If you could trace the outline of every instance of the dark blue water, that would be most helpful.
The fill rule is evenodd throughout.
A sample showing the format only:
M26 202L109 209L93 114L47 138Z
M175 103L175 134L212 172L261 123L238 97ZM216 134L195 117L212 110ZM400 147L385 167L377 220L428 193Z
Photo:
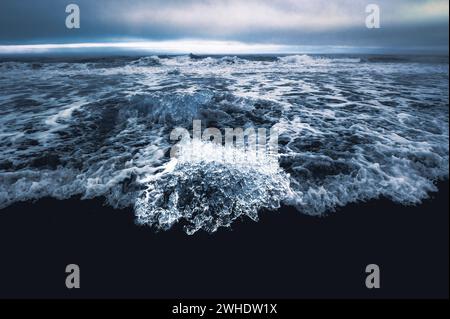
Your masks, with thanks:
M436 181L448 178L449 144L448 117L448 57L412 56L311 56L305 55L277 56L192 56L152 57L3 59L0 66L0 207L48 196L63 199L78 195L87 198L102 197L112 207L133 207L138 222L165 230L182 220L189 235L201 229L212 232L245 215L257 221L260 209L276 210L281 204L295 206L300 213L318 215L334 211L337 207L382 196L406 205L419 203L435 190ZM279 132L279 153L275 163L252 159L245 162L215 161L214 153L229 151L210 147L207 142L196 145L196 159L171 159L168 154L174 143L168 137L175 126L192 130L192 120L201 120L203 127L230 128L277 128Z

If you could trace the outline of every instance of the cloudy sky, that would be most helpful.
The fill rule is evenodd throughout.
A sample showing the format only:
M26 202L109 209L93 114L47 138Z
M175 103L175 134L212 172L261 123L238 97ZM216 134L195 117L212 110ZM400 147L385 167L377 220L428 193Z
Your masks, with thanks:
M338 50L347 48L374 49L448 51L449 0L443 0L169 0L28 0L0 0L0 51L28 50L31 45L43 49L43 44L64 46L78 44L94 43L101 46L113 42L120 47L125 42L138 46L145 42L149 45L169 47L176 51L177 45L192 46L207 43L219 51L222 43L234 45L236 50L248 48L263 51L268 48L288 51L293 48L315 48L319 47ZM366 6L371 3L377 3L381 9L381 29L369 29L365 28ZM66 13L64 8L70 3L78 4L81 11L81 29L70 29L65 28Z

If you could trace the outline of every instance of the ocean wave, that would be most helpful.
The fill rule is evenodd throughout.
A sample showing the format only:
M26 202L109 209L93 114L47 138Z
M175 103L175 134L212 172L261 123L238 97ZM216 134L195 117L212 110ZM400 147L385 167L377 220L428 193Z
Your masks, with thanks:
M131 62L132 65L141 66L159 66L161 65L161 61L159 57L157 56L150 56L148 57L142 57L136 60Z
M246 160L240 161L235 160L237 152L244 152L233 148L228 148L198 141L191 144L189 152L181 149L182 156L172 160L166 166L163 172L145 178L140 182L145 184L145 189L139 196L134 205L138 223L152 226L165 230L170 228L176 223L183 221L186 232L192 234L201 229L211 232L215 231L220 227L229 227L233 221L244 216L258 221L258 211L265 209L273 210L279 208L281 202L290 191L288 176L279 167L277 161L264 157L252 157L240 154ZM192 157L185 155L190 152L196 155Z
M435 181L448 178L448 65L440 63L392 62L367 63L363 58L294 55L279 57L200 57L194 56L99 59L86 61L19 62L15 61L0 62L0 86L0 209L19 201L34 200L49 196L61 199L77 196L84 198L103 197L111 207L133 207L138 222L159 229L168 229L176 223L182 223L189 235L201 230L212 232L246 216L256 221L260 210L275 210L282 204L295 206L302 213L313 215L325 214L349 203L384 197L405 205L418 204L436 190ZM219 160L218 155L231 154L225 147L203 142L195 145L197 157L172 159L169 155L174 142L169 139L170 133L176 126L191 131L193 120L200 120L203 128L270 128L276 125L279 130L279 153L276 160L248 158L244 161Z
M288 56L279 57L278 60L282 63L288 64L309 65L317 66L318 65L324 65L332 63L360 63L362 58L340 57L342 58L335 57L333 58L321 56L301 55L290 55Z

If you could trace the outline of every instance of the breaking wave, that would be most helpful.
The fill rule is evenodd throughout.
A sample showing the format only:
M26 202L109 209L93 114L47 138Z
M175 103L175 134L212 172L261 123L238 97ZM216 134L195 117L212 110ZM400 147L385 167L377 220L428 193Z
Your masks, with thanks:
M448 61L397 57L357 57L296 55L275 57L263 56L207 57L191 56L95 59L75 61L5 61L0 63L0 208L22 201L33 200L49 196L61 199L77 196L84 198L103 197L112 208L133 207L138 223L165 230L177 223L183 224L188 235L200 230L213 232L222 227L229 227L237 218L248 217L256 221L260 210L277 210L282 204L295 206L303 214L320 215L350 203L382 197L407 205L419 203L435 190L435 181L448 178ZM279 153L277 158L248 158L244 161L218 160L218 153L227 158L234 150L204 142L193 142L195 158L170 158L169 153L174 143L168 138L173 127L183 127L192 131L192 120L201 120L204 127L231 128L270 128L276 125L279 130Z

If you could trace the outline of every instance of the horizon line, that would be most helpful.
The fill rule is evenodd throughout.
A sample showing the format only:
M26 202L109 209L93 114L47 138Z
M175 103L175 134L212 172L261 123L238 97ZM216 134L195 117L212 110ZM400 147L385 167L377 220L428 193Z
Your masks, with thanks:
M47 53L54 54L78 53L81 51L87 53L98 50L122 52L165 54L276 54L316 54L327 53L332 54L345 53L349 54L354 53L382 53L393 52L412 53L414 52L444 54L448 55L449 51L448 47L419 47L393 48L366 46L359 47L340 45L306 45L284 44L256 43L246 43L237 41L207 40L185 39L181 40L141 41L119 41L56 43L12 44L0 45L0 55L43 54Z

